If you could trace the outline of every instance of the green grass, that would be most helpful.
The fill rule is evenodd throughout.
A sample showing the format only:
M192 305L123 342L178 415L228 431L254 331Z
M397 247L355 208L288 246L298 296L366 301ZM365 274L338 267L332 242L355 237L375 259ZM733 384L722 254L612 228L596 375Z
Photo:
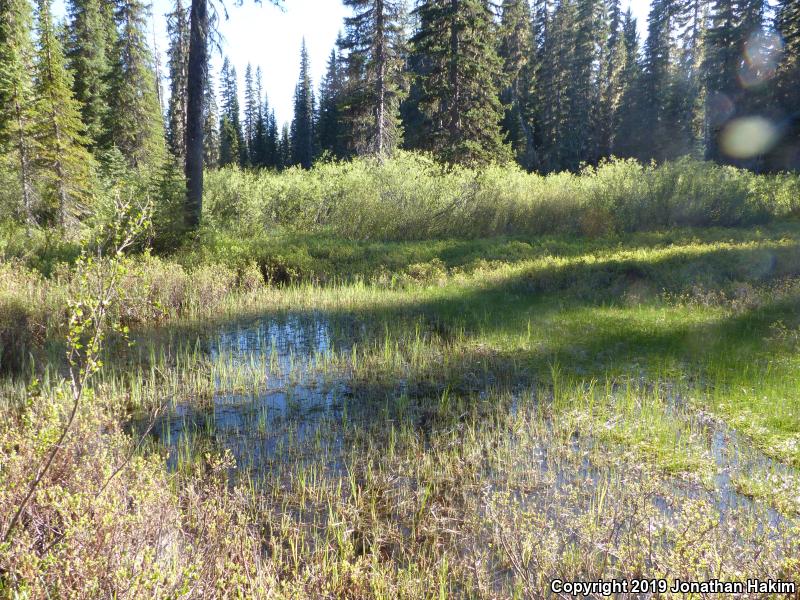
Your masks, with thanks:
M70 470L67 460L32 509L33 520L72 534L40 555L53 533L33 526L22 531L20 549L3 559L21 576L0 590L117 592L130 579L137 595L180 595L186 587L211 595L220 586L248 595L296 597L535 597L555 575L580 579L620 577L737 578L770 574L797 580L800 433L800 225L785 222L749 228L686 229L585 238L524 236L396 242L349 241L328 235L267 234L239 242L223 233L169 259L141 259L119 310L137 342L131 349L111 342L86 420L66 456L95 456L110 471L136 438L96 434L122 419L161 407L186 429L168 433L136 450L137 467L124 469L96 521L78 518L91 505L81 490L98 476L85 468ZM13 504L10 481L22 481L59 421L57 318L70 281L5 266L15 284L0 288L0 306L16 306L24 317L0 324L0 341L15 333L36 359L2 382L3 453L9 457L0 504ZM288 321L303 332L325 331L325 344L278 355L261 325ZM207 352L222 332L250 332L256 353ZM114 548L138 548L131 535L164 553L127 563ZM287 394L287 411L248 408L268 390ZM305 410L303 392L333 393L332 409ZM107 540L89 561L80 535ZM38 391L27 388L27 368L39 372ZM282 359L288 372L276 383ZM169 520L162 538L157 521ZM50 424L35 436L36 422ZM128 535L111 526L123 522Z

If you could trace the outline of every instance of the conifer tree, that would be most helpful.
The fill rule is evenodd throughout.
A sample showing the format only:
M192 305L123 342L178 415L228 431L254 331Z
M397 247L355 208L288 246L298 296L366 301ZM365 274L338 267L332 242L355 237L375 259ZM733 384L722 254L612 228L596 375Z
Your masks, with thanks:
M620 102L621 88L621 76L625 61L625 51L622 36L622 16L619 0L606 0L606 7L608 26L608 34L602 49L599 78L599 104L597 108L598 116L597 139L599 156L607 156L611 154L612 142L615 132L617 110Z
M709 96L709 105L707 109L711 121L708 134L706 157L713 160L724 161L725 157L720 146L720 135L730 117L734 116L733 111L723 115L715 108L723 104L735 107L738 90L737 76L739 63L739 55L736 8L734 0L715 0L712 6L711 17L711 24L706 37L704 74Z
M228 114L223 114L220 123L220 150L219 163L220 167L235 165L240 165L242 153L240 147L240 138L237 126L231 119Z
M292 151L292 142L290 134L290 129L288 124L284 123L282 127L278 145L278 157L276 167L279 169L283 169L287 168L293 164Z
M269 110L269 104L268 99L264 94L261 68L257 67L256 72L254 92L254 101L256 105L252 110L255 114L255 124L251 142L251 148L250 152L252 165L259 167L267 167L269 162L267 155L267 145Z
M236 70L227 58L223 62L221 74L221 85L222 117L220 121L220 165L224 166L235 163L241 166L246 166L246 154L245 141L241 123L241 115L238 92L238 86ZM235 150L234 154L228 153Z
M511 146L517 160L525 168L533 168L533 134L525 111L529 98L532 54L533 50L530 6L527 0L503 0L501 7L501 24L499 34L500 41L498 52L503 61L503 70L507 84L501 94L501 99L506 108L502 124L507 141Z
M686 0L679 23L679 37L685 41L680 55L679 66L682 75L685 98L682 103L683 114L679 116L682 133L687 145L684 150L701 159L705 154L706 135L705 103L707 88L703 73L703 62L705 58L705 39L707 35L709 0Z
M782 109L787 124L776 167L783 168L800 169L800 4L795 0L781 0L777 9L776 27L782 37L784 45L782 58L777 70L775 93L777 103Z
M219 166L220 158L219 114L212 74L207 72L204 83L203 108L203 163L206 168L214 168Z
M454 163L483 164L495 161L504 162L510 158L510 150L504 143L500 124L504 113L499 97L499 88L502 81L502 60L497 56L493 16L487 0L423 0L415 10L419 21L419 29L413 39L414 52L424 58L425 66L420 75L420 108L426 116L425 129L420 138L422 147L431 150L444 161Z
M158 100L152 56L148 45L146 30L147 8L143 0L117 0L116 20L120 31L116 49L117 59L111 70L110 101L110 119L111 141L123 154L131 166L138 167L158 165L163 160L165 151L163 122Z
M642 115L644 123L649 129L650 147L639 147L638 158L645 160L650 158L665 159L668 155L666 147L673 132L668 115L668 97L665 91L670 89L671 69L674 50L671 37L671 26L676 4L674 0L653 0L648 19L648 34L645 42L643 71L641 91L641 104L645 109Z
M343 157L345 153L342 143L343 132L340 124L341 118L339 107L342 100L343 85L342 68L335 49L333 49L329 58L326 73L320 86L319 103L317 122L317 144L320 152L329 153L335 157Z
M267 122L267 129L266 148L265 152L266 156L265 166L269 168L279 168L281 164L280 147L280 134L275 115L274 110L270 110Z
M351 76L344 103L343 118L351 132L353 150L358 154L370 153L380 156L389 155L402 139L399 106L406 92L406 79L404 71L404 37L402 27L404 16L404 3L399 0L344 0L344 4L353 10L354 14L345 19L346 34L341 43L341 47L346 53L347 69Z
M187 75L187 109L185 173L186 179L186 194L184 206L184 224L188 230L197 228L201 222L204 179L204 168L209 158L209 147L205 133L209 125L210 108L209 95L213 96L213 90L208 82L210 71L208 62L209 46L211 38L210 31L212 21L209 14L208 0L191 0L189 35L190 39Z
M189 40L188 13L181 0L175 0L174 10L167 17L167 26L169 39L168 62L170 85L170 95L167 119L167 140L169 148L173 155L181 161L185 161L186 145L186 123L188 62Z
M34 50L31 38L32 18L29 0L8 0L0 3L0 149L4 154L13 155L13 161L18 168L24 217L29 225L36 223L35 210L34 170L33 162L37 149L33 134L34 114L34 103L32 74L34 63Z
M567 161L565 127L569 123L571 106L570 95L574 83L571 79L570 70L574 62L575 47L574 28L576 21L576 5L570 0L556 0L553 10L546 23L547 30L542 43L541 58L536 81L536 98L542 110L538 117L539 141L537 151L539 168L547 172L566 168Z
M255 133L257 124L260 117L261 100L260 96L256 91L256 87L252 67L248 62L245 73L245 100L244 113L243 136L245 143L245 165L254 165L253 153L256 143Z
M574 48L566 79L567 83L568 115L561 134L564 156L563 168L576 169L584 162L595 163L598 158L598 137L597 130L598 120L599 92L598 77L593 65L600 63L601 40L606 36L603 20L603 8L600 0L575 0L575 23L570 29L574 33Z
M291 164L300 165L304 168L310 168L315 157L314 144L314 98L310 74L310 65L305 40L302 41L301 52L300 73L294 96L294 115L291 127Z
M71 76L66 69L62 45L55 32L52 20L50 0L37 0L37 30L38 46L35 71L36 121L35 131L39 148L37 157L44 177L44 184L47 194L56 203L58 224L63 228L69 216L78 216L81 202L88 198L91 156L84 147L83 125L80 119L79 105L73 96Z
M531 43L532 49L527 71L527 87L523 109L524 117L530 128L531 134L532 153L529 168L545 169L545 162L543 152L546 142L545 130L551 108L551 101L544 96L546 85L551 76L547 71L548 59L547 54L552 44L552 38L549 25L551 20L550 11L550 0L534 0L532 4L532 22Z
M641 66L638 59L639 53L639 40L636 21L629 6L625 14L622 29L622 43L617 45L612 85L612 131L610 141L610 153L622 157L635 157L643 144L643 134L646 130L640 102Z
M422 101L423 93L422 88L423 76L428 70L428 61L424 53L417 51L412 42L410 53L406 62L406 67L409 79L409 91L400 108L404 132L403 146L408 149L424 148L427 144L425 137L425 132L431 129L426 116L422 109ZM412 11L410 15L413 25L412 32L420 31L419 22L419 15L417 11Z
M65 50L69 69L73 76L73 93L81 108L81 118L86 128L85 133L89 147L94 151L111 142L111 134L109 128L109 89L111 69L116 60L117 29L114 18L113 3L100 0L69 0L69 20Z

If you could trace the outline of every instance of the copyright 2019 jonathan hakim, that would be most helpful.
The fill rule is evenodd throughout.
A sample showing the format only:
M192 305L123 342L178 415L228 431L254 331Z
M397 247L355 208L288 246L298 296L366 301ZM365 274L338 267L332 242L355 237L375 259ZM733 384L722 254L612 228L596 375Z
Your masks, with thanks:
M744 581L723 581L716 579L705 581L689 581L675 580L671 582L665 579L616 579L589 581L567 581L555 579L550 582L550 591L561 596L569 595L577 597L594 596L608 597L620 594L661 594L665 593L690 594L765 594L791 595L796 593L798 583L779 579L748 579Z

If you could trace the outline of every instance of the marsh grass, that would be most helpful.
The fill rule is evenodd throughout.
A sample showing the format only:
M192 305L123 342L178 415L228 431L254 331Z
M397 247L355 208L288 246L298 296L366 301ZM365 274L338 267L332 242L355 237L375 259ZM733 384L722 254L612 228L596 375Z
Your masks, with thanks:
M0 548L3 596L159 597L539 598L547 595L549 580L648 576L686 580L756 576L800 580L798 481L800 421L798 390L798 233L795 225L756 230L687 231L586 241L508 239L397 244L387 260L372 246L340 242L363 260L360 272L324 283L310 276L276 286L224 264L201 268L148 257L129 283L131 302L119 309L132 328L133 347L112 343L92 395L55 468L31 503L14 546ZM0 507L13 506L31 463L46 449L64 414L53 393L63 374L47 347L60 331L54 317L70 281L7 267L20 285L3 287L3 302L24 298L26 314L42 337L23 342L34 357L2 381ZM96 497L104 476L123 465L112 486Z

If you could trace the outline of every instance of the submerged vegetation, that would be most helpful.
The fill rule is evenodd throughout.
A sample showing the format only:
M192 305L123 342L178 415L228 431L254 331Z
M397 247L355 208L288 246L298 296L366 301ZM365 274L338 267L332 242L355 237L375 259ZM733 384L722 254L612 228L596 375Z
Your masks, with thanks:
M756 577L800 581L800 244L794 176L764 176L698 163L645 167L618 161L583 174L540 177L513 171L441 170L411 156L383 163L334 164L278 175L223 171L209 176L206 226L194 238L169 253L138 253L98 260L98 274L116 264L123 274L109 316L127 336L110 334L72 428L0 550L0 595L11 597L413 597L536 598L548 596L550 581L648 577L683 581ZM22 244L12 226L4 229L0 270L0 535L62 431L72 405L64 392L70 329L65 322L82 284L79 246L35 231ZM108 237L98 228L85 236L94 244Z

